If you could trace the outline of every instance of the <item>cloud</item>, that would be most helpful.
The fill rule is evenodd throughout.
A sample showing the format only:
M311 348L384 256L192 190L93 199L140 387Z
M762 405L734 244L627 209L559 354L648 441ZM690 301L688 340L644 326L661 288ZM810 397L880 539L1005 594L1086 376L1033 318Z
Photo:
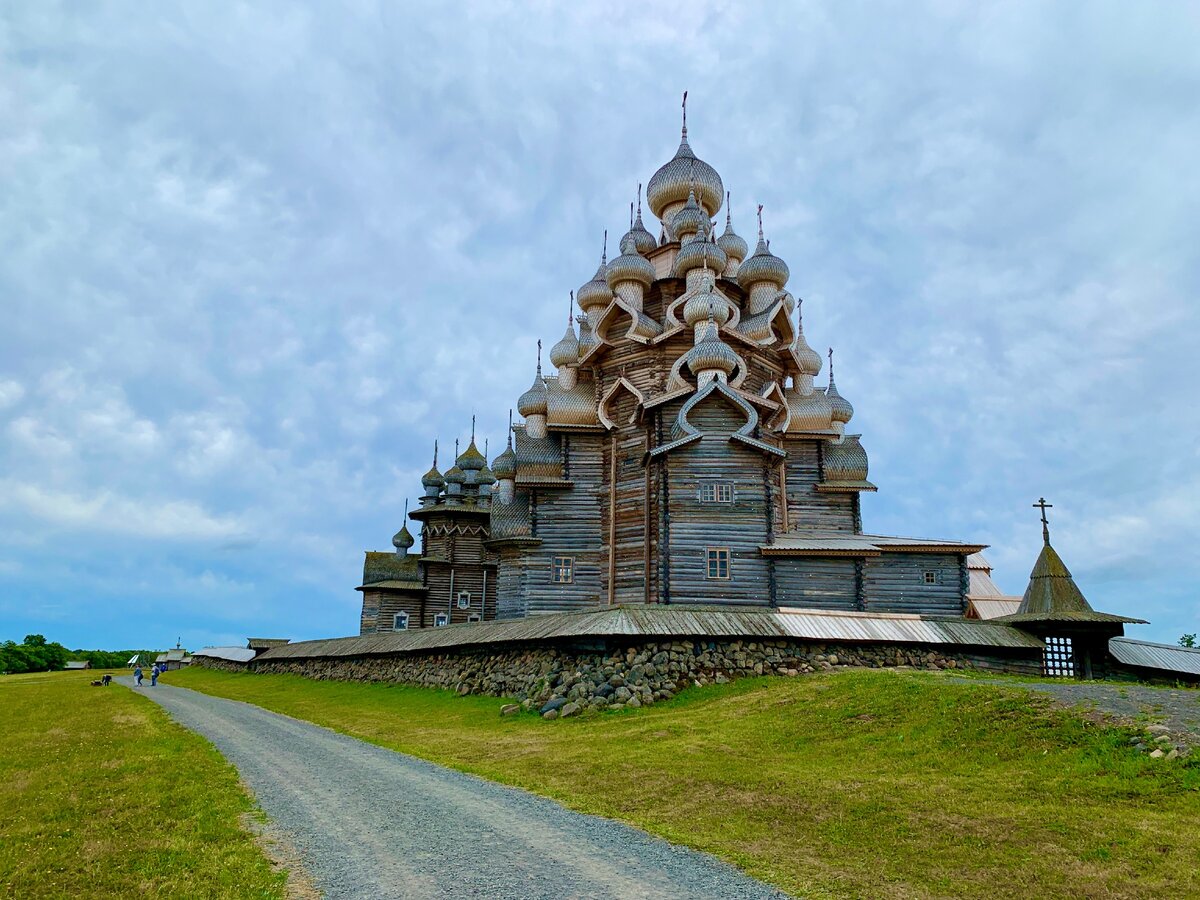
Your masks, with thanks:
M362 549L386 545L439 436L445 449L478 417L478 432L500 446L507 411L532 377L535 340L558 338L567 292L592 277L606 227L613 250L635 191L677 146L679 92L688 87L691 143L733 190L733 224L748 237L761 201L772 248L788 261L811 343L837 347L839 388L852 400L880 494L864 501L871 530L988 541L1000 585L1019 592L1041 539L1031 502L1044 493L1055 503L1056 541L1095 605L1125 612L1154 597L1155 637L1196 629L1198 565L1191 558L1200 422L1191 411L1200 374L1200 266L1193 234L1200 187L1193 158L1200 134L1193 111L1200 23L1179 9L1063 8L1043 4L761 5L698 2L681 9L634 4L550 6L534 17L507 4L411 14L396 6L330 10L310 3L165 9L134 20L117 7L20 4L0 11L0 233L5 321L0 333L0 556L22 566L0 574L3 591L85 623L88 591L164 598L109 626L114 643L151 643L154 629L236 634L241 625L205 623L207 608L253 609L258 630L311 637L353 630ZM0 622L15 633L35 619L8 610Z

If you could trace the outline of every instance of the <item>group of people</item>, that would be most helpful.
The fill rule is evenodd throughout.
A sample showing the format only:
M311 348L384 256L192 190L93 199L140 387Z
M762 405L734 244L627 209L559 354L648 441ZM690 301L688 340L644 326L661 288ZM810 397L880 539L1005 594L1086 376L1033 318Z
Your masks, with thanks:
M166 667L156 663L153 667L151 673L151 686L156 686L159 675L166 671ZM133 675L135 679L136 686L142 686L144 677L144 673L139 663L134 669Z

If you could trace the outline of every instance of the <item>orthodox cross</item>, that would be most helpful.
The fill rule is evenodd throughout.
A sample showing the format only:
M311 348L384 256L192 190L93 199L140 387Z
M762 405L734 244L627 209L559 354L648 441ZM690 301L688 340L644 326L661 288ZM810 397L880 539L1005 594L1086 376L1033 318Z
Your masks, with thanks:
M763 240L762 212L763 208L763 204L758 204L757 207L758 231L758 236L759 242Z
M1046 509L1053 508L1053 504L1046 503L1044 496L1038 502L1031 505L1035 508L1040 508L1044 543L1049 544L1048 519L1046 513Z
M476 417L473 413L471 423L471 443L474 444L475 440Z
M682 104L683 113L682 118L682 136L685 141L687 136L686 113L686 107L687 93L686 89L683 93Z

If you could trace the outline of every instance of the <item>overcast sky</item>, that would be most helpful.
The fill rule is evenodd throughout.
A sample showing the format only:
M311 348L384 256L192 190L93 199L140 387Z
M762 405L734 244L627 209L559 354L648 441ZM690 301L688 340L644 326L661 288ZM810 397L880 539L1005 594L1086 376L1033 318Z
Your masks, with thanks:
M750 238L759 202L773 250L789 263L811 344L836 347L839 389L852 401L879 493L863 499L867 531L986 542L1002 590L1021 594L1041 543L1035 499L1050 499L1054 542L1094 607L1153 620L1130 634L1165 641L1200 629L1200 412L1200 262L1197 222L1200 205L1200 15L1190 3L754 3L390 4L51 3L5 3L0 26L0 640L36 630L76 648L241 643L248 634L305 638L356 633L363 549L387 549L439 435L445 448L468 434L472 412L496 454L508 409L532 378L535 340L561 336L568 294L595 272L603 229L622 234L635 191L678 146L680 92L688 88L690 142L732 189L735 228Z

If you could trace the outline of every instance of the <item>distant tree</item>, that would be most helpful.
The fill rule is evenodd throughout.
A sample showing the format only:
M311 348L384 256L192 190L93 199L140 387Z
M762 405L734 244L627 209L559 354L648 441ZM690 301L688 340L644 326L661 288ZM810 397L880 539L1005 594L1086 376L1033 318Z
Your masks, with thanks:
M25 636L23 643L25 646L34 647L46 646L47 642L46 638L40 634L31 634Z
M1183 634L1179 640L1179 645L1188 648L1193 648L1197 646L1197 633Z

